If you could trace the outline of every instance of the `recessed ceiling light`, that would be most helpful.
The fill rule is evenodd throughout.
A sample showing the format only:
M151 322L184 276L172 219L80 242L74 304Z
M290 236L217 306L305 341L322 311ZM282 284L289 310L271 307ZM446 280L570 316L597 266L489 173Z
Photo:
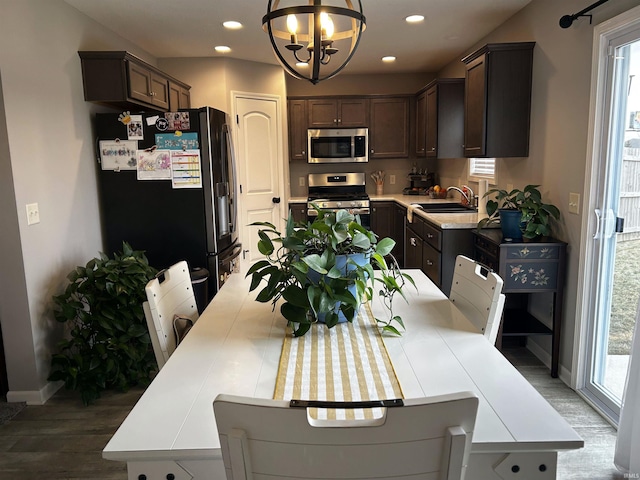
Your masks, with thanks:
M224 27L230 29L239 29L243 27L243 26L240 22L234 21L227 21L223 22L223 24Z
M424 20L424 16L420 15L411 15L405 18L406 22L411 23L418 23L423 21Z
M382 56L382 61L385 62L393 62L397 59L396 58L395 56L384 56L383 58Z
M231 48L227 46L215 46L215 51L219 53L227 53L231 51Z

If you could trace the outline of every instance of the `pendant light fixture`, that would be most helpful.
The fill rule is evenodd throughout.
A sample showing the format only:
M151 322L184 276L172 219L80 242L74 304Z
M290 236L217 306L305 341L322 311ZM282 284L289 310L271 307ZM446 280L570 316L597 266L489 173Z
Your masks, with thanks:
M366 20L362 12L361 0L351 0L333 1L333 3L345 3L346 7L328 5L329 0L308 0L308 5L280 6L281 0L268 0L267 14L262 19L264 31L268 33L275 55L286 71L294 77L307 80L314 84L333 77L343 70L353 56L358 46L362 33L366 27ZM282 3L298 3L305 0L286 0ZM353 8L355 2L359 9Z

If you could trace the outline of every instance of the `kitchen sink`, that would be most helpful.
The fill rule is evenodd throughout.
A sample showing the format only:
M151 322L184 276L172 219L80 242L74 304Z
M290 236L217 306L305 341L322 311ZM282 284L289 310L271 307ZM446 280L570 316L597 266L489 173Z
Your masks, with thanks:
M416 205L426 212L433 213L473 213L477 211L477 209L469 206L463 205L460 203L451 202L447 203L414 203L411 205Z

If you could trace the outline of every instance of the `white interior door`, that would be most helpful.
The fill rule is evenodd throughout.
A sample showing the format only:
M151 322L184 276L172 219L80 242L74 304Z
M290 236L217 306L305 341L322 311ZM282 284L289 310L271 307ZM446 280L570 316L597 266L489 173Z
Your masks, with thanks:
M280 107L278 97L233 93L234 108L236 116L236 131L238 159L240 226L239 230L243 251L240 271L245 272L251 264L262 257L257 248L258 238L258 227L249 227L252 222L270 222L280 229L284 210L283 186L284 182L283 177L282 121L279 117Z
M582 234L586 238L584 278L587 279L583 307L585 323L582 336L581 380L578 387L613 423L617 423L620 407L639 295L640 267L640 151L640 24L617 28L595 39L600 51L599 60L598 95L599 115L595 113L593 159L587 192L590 196L587 227Z

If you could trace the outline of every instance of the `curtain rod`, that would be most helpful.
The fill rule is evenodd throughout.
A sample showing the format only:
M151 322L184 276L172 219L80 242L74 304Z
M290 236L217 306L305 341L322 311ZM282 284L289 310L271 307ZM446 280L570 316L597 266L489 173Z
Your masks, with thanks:
M559 22L560 28L568 28L572 25L573 21L579 17L584 16L589 17L591 25L591 21L592 15L586 15L586 13L607 2L609 0L599 0L588 7L575 14L571 15L566 15L560 18Z

